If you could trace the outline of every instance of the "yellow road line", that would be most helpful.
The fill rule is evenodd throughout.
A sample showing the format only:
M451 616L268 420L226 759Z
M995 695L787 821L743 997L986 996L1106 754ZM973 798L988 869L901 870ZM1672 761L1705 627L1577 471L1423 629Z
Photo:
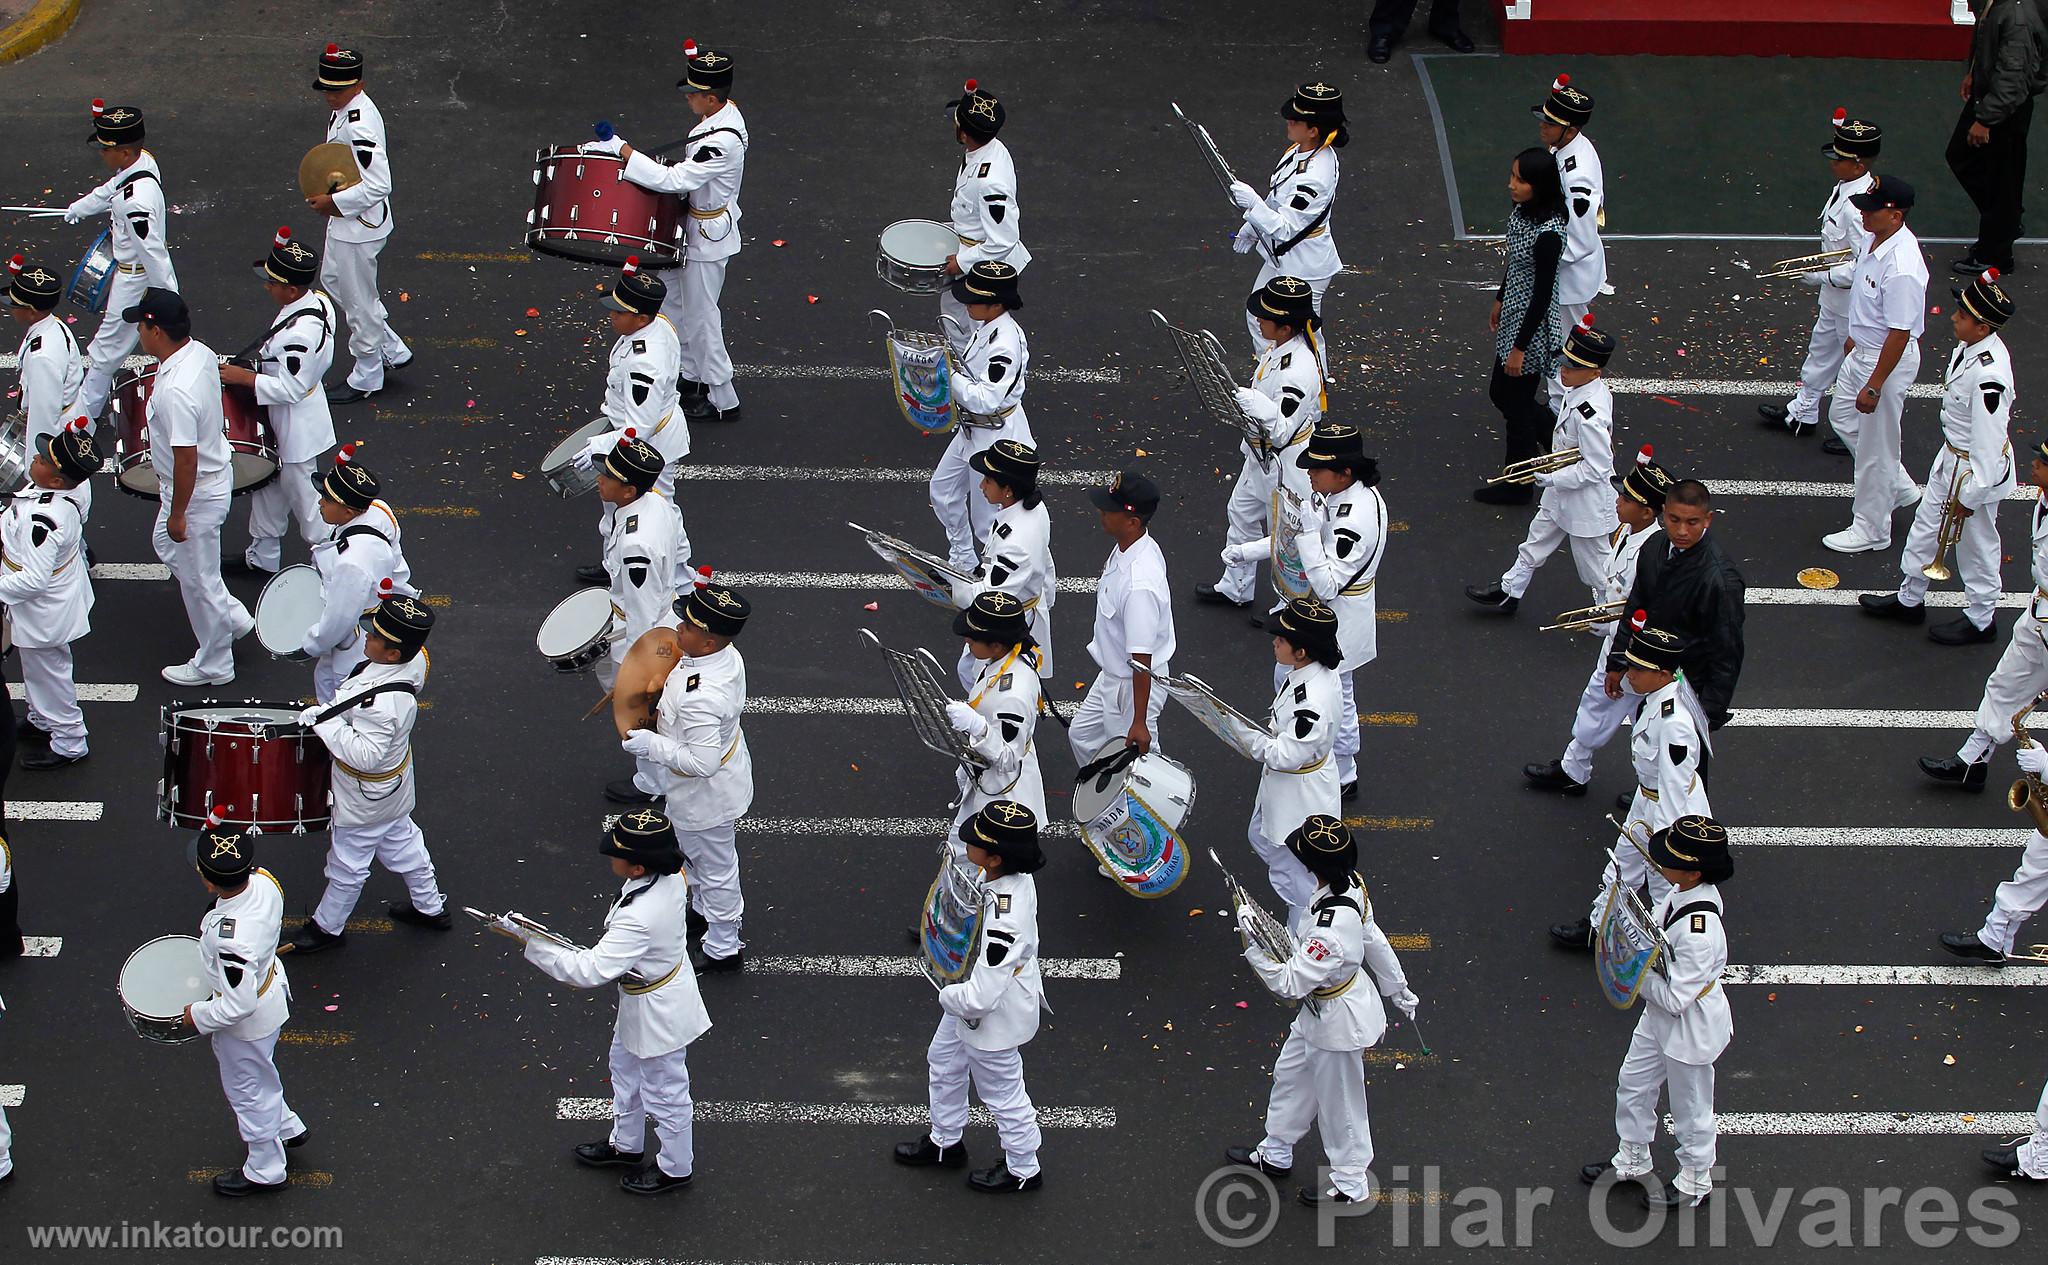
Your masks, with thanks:
M11 25L0 30L0 63L11 62L28 56L47 46L65 34L73 24L81 8L81 0L39 0L28 12Z
M452 349L489 349L499 347L499 341L493 338L481 337L459 338L455 337L424 337L410 340L431 348Z
M1402 1064L1409 1067L1434 1064L1437 1060L1435 1055L1422 1055L1416 1052L1408 1051L1369 1049L1364 1052L1364 1061L1367 1065L1392 1067L1396 1064Z
M1389 933L1387 937L1390 944L1395 950L1418 952L1430 950L1434 945L1431 936L1425 933L1419 934L1412 933L1396 934Z
M293 1171L288 1174L289 1184L294 1187L321 1188L330 1187L334 1181L333 1174L325 1171ZM212 1168L197 1168L188 1170L187 1181L198 1184L209 1183L212 1179L228 1170L216 1167Z
M1346 825L1354 829L1362 829L1388 831L1412 831L1433 829L1434 821L1433 817L1346 816Z
M395 411L379 411L376 415L376 421L419 424L478 424L494 422L500 417L497 413L472 410L455 413L419 413Z
M481 510L473 506L453 505L401 506L397 511L400 516L471 518L481 517Z
M1359 714L1359 723L1368 726L1397 727L1413 727L1419 724L1418 714L1410 712L1372 712Z
M389 918L351 918L345 924L345 933L388 933L395 929L395 923ZM282 925L285 930L294 930L305 925L309 918L305 916L287 916L282 921Z
M531 263L532 256L525 252L457 252L429 251L417 253L415 257L419 261L465 263Z
M332 1047L351 1044L355 1038L352 1032L325 1030L302 1031L287 1029L279 1033L279 1043L302 1047Z
M1390 523L1389 528L1390 533L1404 533L1410 531L1410 524L1403 520L1397 520Z
M423 602L430 607L445 608L452 606L452 597L447 595L429 594L422 598Z

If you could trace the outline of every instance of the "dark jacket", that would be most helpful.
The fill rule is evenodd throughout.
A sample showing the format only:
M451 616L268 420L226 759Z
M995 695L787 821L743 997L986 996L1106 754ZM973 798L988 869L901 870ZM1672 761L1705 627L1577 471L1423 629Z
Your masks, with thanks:
M1989 127L2006 121L2015 110L2048 87L2048 29L2035 0L1978 0L1976 21L1972 31L1970 59L1972 109L1978 121Z
M1743 664L1744 581L1738 569L1722 554L1710 529L1695 546L1666 561L1669 545L1660 539L1650 545L1655 555L1642 558L1623 611L1625 620L1637 610L1647 611L1647 626L1676 634L1690 643L1680 667L1699 697L1711 727L1718 728L1730 717L1730 702ZM1623 671L1627 638L1618 637L1606 665L1609 671Z

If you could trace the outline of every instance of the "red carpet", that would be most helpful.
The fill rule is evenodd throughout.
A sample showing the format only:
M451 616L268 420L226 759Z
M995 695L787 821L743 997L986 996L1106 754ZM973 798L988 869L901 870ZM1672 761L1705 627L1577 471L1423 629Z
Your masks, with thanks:
M1961 61L1968 51L1970 28L1951 23L1948 0L1533 0L1531 20L1501 22L1504 50L1511 54L1650 54L1704 56L1803 56Z

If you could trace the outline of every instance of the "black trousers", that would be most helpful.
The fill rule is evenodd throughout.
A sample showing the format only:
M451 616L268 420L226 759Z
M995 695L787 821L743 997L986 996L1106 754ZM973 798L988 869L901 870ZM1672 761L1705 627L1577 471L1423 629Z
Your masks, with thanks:
M1398 38L1406 31L1420 0L1375 0L1369 20L1369 34L1375 38ZM1461 29L1458 0L1432 0L1428 25L1430 31L1453 31Z
M1547 453L1555 424L1555 416L1548 406L1545 378L1528 372L1518 377L1508 375L1502 363L1496 360L1489 387L1489 397L1504 419L1504 464L1511 464Z
M2033 103L2029 98L2005 121L1989 127L1990 138L1983 146L1970 146L1967 133L1976 121L1974 101L1962 109L1946 151L1947 164L1979 212L1978 236L1969 256L1982 263L2007 270L2013 266L2013 244L2021 234L2027 146Z

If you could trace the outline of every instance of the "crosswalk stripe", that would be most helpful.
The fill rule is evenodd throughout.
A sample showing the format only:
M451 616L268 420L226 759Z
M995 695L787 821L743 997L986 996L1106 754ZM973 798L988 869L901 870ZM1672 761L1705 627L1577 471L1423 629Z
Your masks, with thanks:
M2030 965L1984 966L1783 965L1730 965L1725 968L1720 978L1725 985L1908 986L1931 985L1953 987L2015 987L2048 985L2048 966Z
M139 694L139 687L134 684L79 683L75 686L79 702L127 703L135 701ZM24 701L26 697L24 684L10 681L7 688L12 701Z
M749 974L811 976L850 978L908 978L924 975L925 963L921 957L873 956L769 956L744 958L743 972ZM1043 976L1054 979L1113 981L1121 978L1121 962L1113 958L1080 958L1076 959L1040 959L1040 965Z
M62 937L32 936L24 936L22 940L24 948L23 956L29 958L56 958L61 952L63 941Z
M9 801L7 814L15 820L92 822L102 819L105 804L98 802L74 801Z
M97 563L90 568L90 576L95 580L162 581L171 579L168 564L158 563Z
M1961 710L1818 709L1736 708L1727 727L1824 728L1970 729L1975 725L1976 712ZM2048 727L2048 716L2029 717L2029 729Z
M1776 397L1790 398L1799 392L1799 383L1749 380L1705 379L1701 380L1605 378L1614 394L1683 396L1688 395ZM1914 398L1938 398L1943 394L1939 383L1919 383L1909 386L1907 394ZM1824 393L1832 395L1831 383Z
M2036 1125L2033 1112L1871 1112L1809 1113L1726 1112L1716 1114L1717 1132L1723 1135L1774 1136L1908 1135L1917 1136L1960 1135L2014 1136L2029 1134ZM1676 1134L1672 1118L1664 1116L1665 1133Z
M25 1086L20 1084L0 1084L0 1108L18 1108L22 1106L25 1098Z
M694 1119L697 1124L781 1124L918 1126L930 1123L927 1103L815 1103L791 1102L701 1101L695 1104ZM1067 1129L1110 1129L1117 1126L1116 1109L1107 1107L1067 1107L1039 1105L1036 1111L1040 1128ZM557 1120L608 1121L613 1118L611 1098L560 1098L557 1103ZM970 1123L986 1128L995 1122L984 1107L970 1107Z
M1750 827L1732 826L1728 828L1729 842L1743 846L1839 847L1881 846L1886 847L1996 848L2024 846L2036 834L2032 829L1988 828L1958 828L1928 829L1904 827Z
M677 468L676 481L763 481L776 483L805 482L865 482L926 484L932 475L931 468L876 467L794 467L736 464L685 464ZM1107 486L1117 473L1109 470L1079 469L1040 472L1038 486Z
M1802 606L1855 606L1859 597L1866 594L1891 594L1895 589L1870 590L1858 589L1811 589L1795 587L1791 588L1749 588L1744 591L1744 606L1769 605ZM1929 591L1924 602L1929 609L1958 609L1965 605L1965 595L1955 591ZM2026 608L2034 595L2030 591L2001 592L1995 604L2002 609Z
M1854 492L1853 482L1817 481L1773 481L1703 480L1715 496L1762 496L1851 498ZM2023 485L2005 494L2004 501L2032 501L2037 497L2032 485Z

